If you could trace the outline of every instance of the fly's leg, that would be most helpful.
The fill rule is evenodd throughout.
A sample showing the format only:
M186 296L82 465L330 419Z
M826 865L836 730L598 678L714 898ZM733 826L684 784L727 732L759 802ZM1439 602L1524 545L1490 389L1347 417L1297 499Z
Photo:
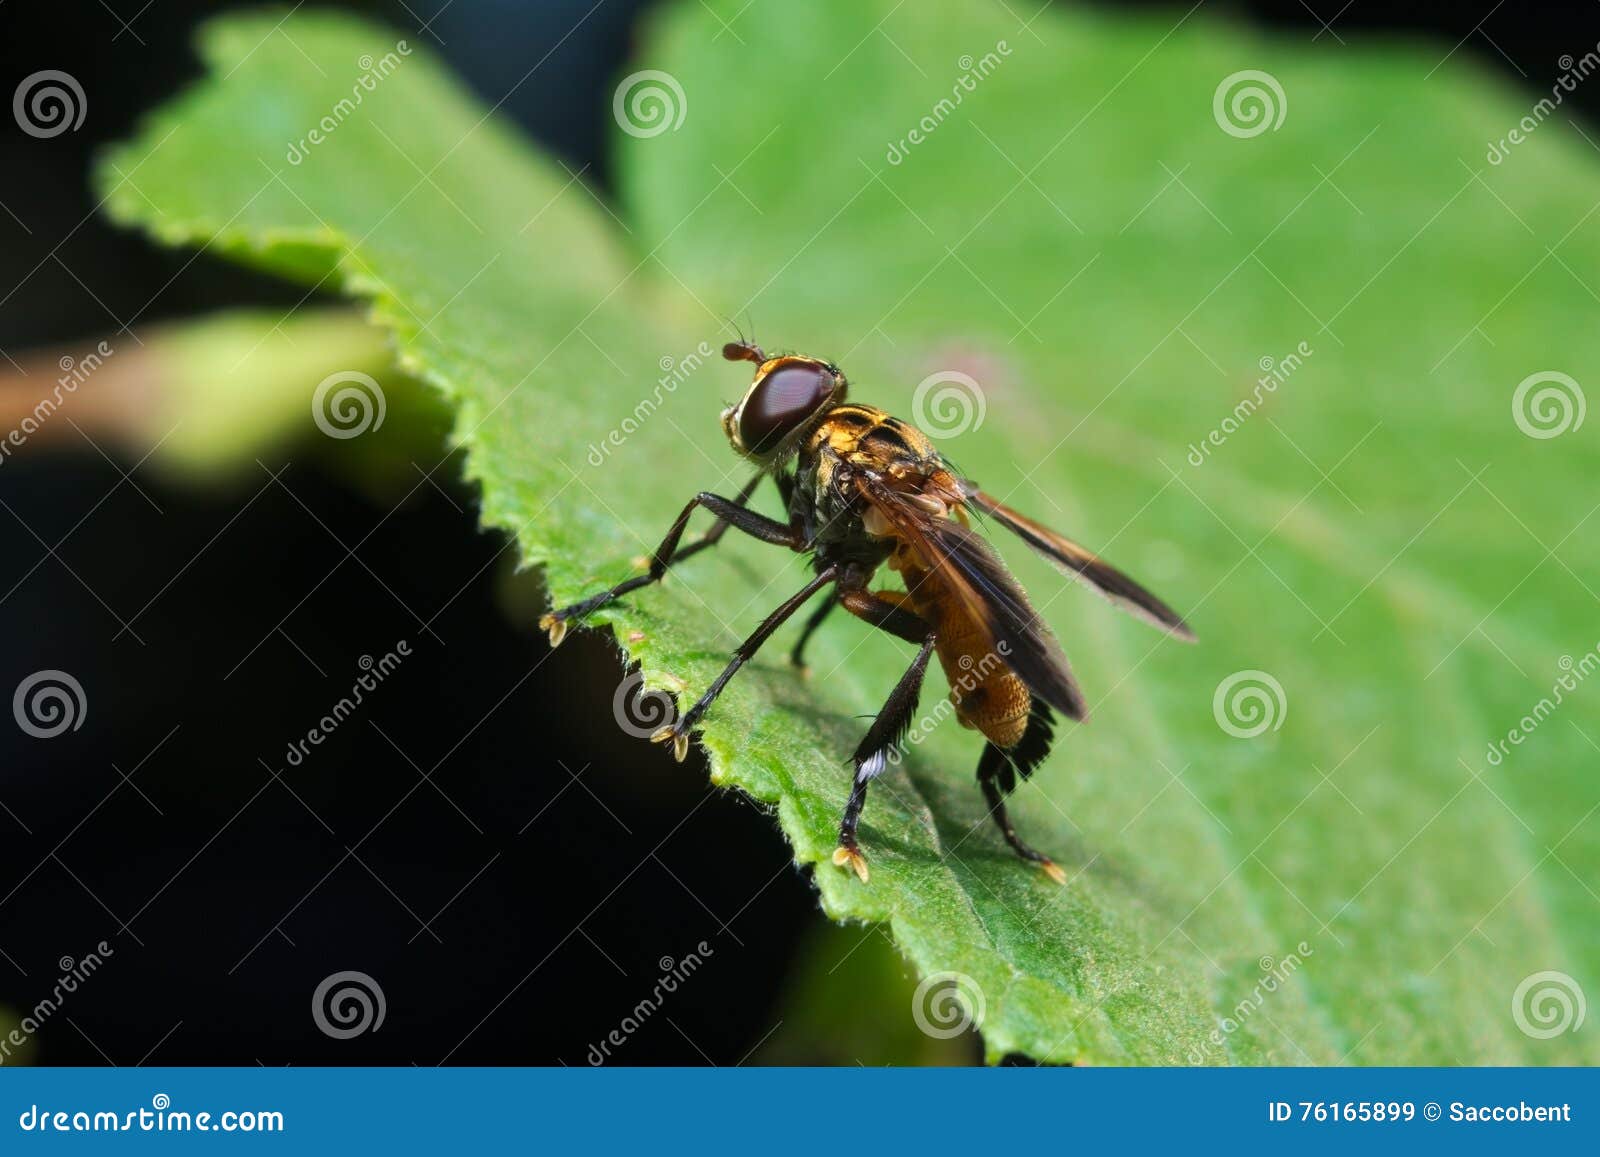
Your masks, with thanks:
M558 646L566 635L569 625L630 592L659 581L669 567L716 543L730 526L763 541L798 549L798 537L790 526L748 510L744 506L762 476L758 474L745 485L733 500L706 492L699 493L684 507L651 557L647 571L579 602L552 611L541 618L540 627L548 632L552 646ZM703 537L680 550L677 546L696 507L703 507L718 516L718 521Z
M697 540L676 550L668 561L668 566L675 565L716 544L729 528L731 524L725 519L719 517L710 529ZM763 477L759 473L746 482L732 500L735 505L742 508L746 506L750 498Z
M831 859L835 865L852 869L864 884L869 878L866 860L857 842L857 829L870 782L886 768L890 751L902 740L916 710L926 669L936 641L930 625L916 614L901 607L892 595L884 597L859 589L842 591L838 600L848 611L869 623L909 641L921 644L914 660L902 676L853 755L854 771L851 790L840 826L839 844Z
M978 771L978 779L991 815L1000 829L1006 841L1019 857L1036 864L1059 884L1066 884L1065 872L1048 857L1029 846L1017 834L1006 807L1005 794L999 783L998 768L1004 766L1009 772L1009 764L1004 751L991 743L987 743L981 756Z
M1017 834L1006 807L1005 798L1016 787L1018 773L1025 779L1048 752L1053 732L1053 722L1046 707L1036 703L1026 731L1015 747L1007 751L988 741L980 758L977 777L991 815L1009 846L1022 858L1037 865L1056 883L1065 885L1067 881L1064 871L1048 857L1029 846Z
M838 565L829 565L823 569L797 593L789 598L767 617L750 637L740 644L724 669L696 702L674 722L656 731L651 737L653 742L672 743L674 757L680 762L686 757L689 734L707 709L731 679L777 629L816 593L836 581L839 571ZM784 527L785 536L790 532Z
M922 683L935 641L930 635L923 643L912 663L895 687L853 755L855 769L850 795L841 821L838 846L831 858L835 865L852 869L864 884L870 879L866 860L858 845L857 830L869 783L886 768L890 752L901 740L916 710Z
M790 663L798 669L803 676L809 677L809 669L804 660L804 651L810 639L838 604L838 599L830 599L818 606L803 626L802 631L790 654Z

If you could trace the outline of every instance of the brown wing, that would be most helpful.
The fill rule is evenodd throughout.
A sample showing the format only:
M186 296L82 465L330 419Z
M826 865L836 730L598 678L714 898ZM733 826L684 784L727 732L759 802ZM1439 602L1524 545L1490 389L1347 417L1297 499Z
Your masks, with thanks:
M1100 559L1082 546L1005 506L968 483L966 500L973 508L993 518L1061 568L1124 610L1186 642L1196 642L1195 635L1176 612L1130 577Z
M890 524L897 536L910 545L934 580L954 598L964 617L984 631L988 645L1039 699L1073 719L1086 719L1086 703L1057 641L1029 603L1023 590L981 536L953 521L933 515L876 479L860 477L857 484L864 497Z

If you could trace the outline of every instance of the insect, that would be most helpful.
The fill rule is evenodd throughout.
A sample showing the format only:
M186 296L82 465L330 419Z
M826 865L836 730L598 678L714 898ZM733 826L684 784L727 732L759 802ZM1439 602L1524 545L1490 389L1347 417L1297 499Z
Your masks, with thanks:
M990 812L1013 851L1065 884L1061 868L1018 836L1006 810L1006 797L1045 759L1054 738L1055 712L1077 721L1086 718L1086 703L1057 641L984 537L972 528L970 514L986 517L1124 609L1185 642L1195 637L1177 614L1143 587L1084 548L1004 505L951 470L923 432L881 410L846 400L848 382L838 367L823 359L800 355L769 356L743 340L725 345L724 358L756 364L754 379L741 400L721 413L722 427L734 451L759 468L733 499L702 491L686 504L649 560L647 572L541 618L553 646L560 644L571 624L632 591L659 581L670 567L717 543L729 528L811 557L815 577L768 615L694 704L651 736L684 760L691 732L729 681L787 619L824 590L828 595L809 616L789 658L803 671L805 645L835 607L918 647L916 653L853 754L854 773L832 863L870 879L857 831L869 787L913 723L926 670L935 653L948 679L957 720L985 737L976 775ZM763 477L774 478L788 517L780 522L746 507ZM717 518L704 536L680 546L688 521L699 507ZM905 590L869 589L875 572L884 565L902 577Z

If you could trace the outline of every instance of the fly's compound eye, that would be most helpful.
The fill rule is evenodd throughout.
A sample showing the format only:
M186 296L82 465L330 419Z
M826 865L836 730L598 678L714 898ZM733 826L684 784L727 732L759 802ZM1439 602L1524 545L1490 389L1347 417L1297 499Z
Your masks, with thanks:
M834 374L822 366L809 363L791 363L774 368L753 389L743 405L739 423L740 440L747 452L758 455L773 449L814 415L832 394L835 386Z

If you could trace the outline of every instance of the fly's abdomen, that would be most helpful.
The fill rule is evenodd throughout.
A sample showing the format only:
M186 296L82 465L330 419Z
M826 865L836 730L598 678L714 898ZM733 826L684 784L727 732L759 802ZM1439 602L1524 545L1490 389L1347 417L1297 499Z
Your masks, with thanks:
M951 689L951 700L963 725L978 730L999 747L1011 748L1020 741L1026 728L1031 706L1031 695L1021 680L1011 671L986 637L969 621L956 623L956 629L939 632L936 649Z
M1025 684L1011 671L981 624L962 612L933 573L909 566L903 552L896 560L910 593L904 597L918 614L936 629L936 652L951 688L950 698L961 725L978 731L1000 748L1014 748L1027 728L1032 698Z

